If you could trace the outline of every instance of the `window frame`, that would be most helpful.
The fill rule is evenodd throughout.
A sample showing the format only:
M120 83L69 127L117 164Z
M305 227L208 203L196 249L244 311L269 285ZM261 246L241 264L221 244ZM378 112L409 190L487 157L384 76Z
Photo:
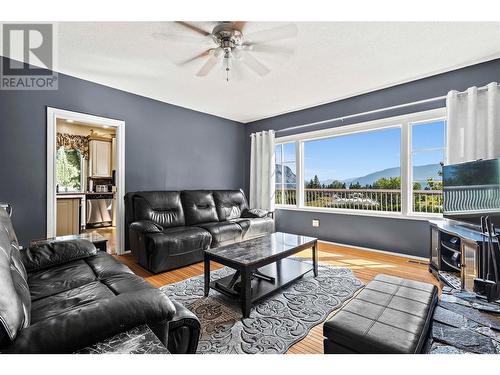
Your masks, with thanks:
M383 217L391 217L404 219L421 220L440 218L443 214L429 213L420 213L412 211L413 178L412 173L412 145L411 133L412 125L441 120L446 121L446 107L418 112L397 116L321 130L280 137L275 138L275 146L295 141L296 158L295 162L296 168L296 193L297 205L275 204L276 209L355 215ZM314 207L304 206L304 185L303 181L304 169L304 142L385 129L400 128L401 132L400 149L401 191L401 212L379 211L352 209ZM445 140L446 138L446 122L445 124Z
M276 146L281 146L281 153L280 158L281 158L280 162L276 161L275 160L275 165L279 164L281 168L281 172L282 180L284 177L284 166L285 164L289 164L292 162L288 161L284 161L284 148L283 146L287 144L294 144L295 151L296 153L295 157L296 181L296 192L297 190L298 173L297 164L297 146L296 142L292 141L288 141L290 142L285 142L275 143L275 148L276 150ZM281 201L283 201L284 195L284 184L283 179L280 184L281 186ZM279 205L280 206L292 207L295 205L290 205L281 203L279 204L275 202L275 206ZM296 200L298 203L298 198L296 195ZM274 186L276 187L276 183L275 181Z
M446 112L443 117L434 118L423 120L413 121L408 123L409 141L409 148L408 152L409 162L409 187L410 191L409 195L409 199L408 216L416 217L431 218L435 218L437 217L442 218L444 214L427 213L417 212L413 211L413 157L414 151L413 149L412 130L414 126L420 126L428 124L434 121L443 120L445 121L443 138L445 141L445 143L442 148L444 156L443 161L446 156Z

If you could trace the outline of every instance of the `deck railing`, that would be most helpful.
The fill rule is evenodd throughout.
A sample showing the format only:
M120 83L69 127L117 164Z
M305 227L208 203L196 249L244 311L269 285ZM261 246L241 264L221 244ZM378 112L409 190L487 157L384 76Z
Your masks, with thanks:
M304 205L310 207L333 208L351 209L376 211L397 212L401 212L401 191L396 189L392 190L386 189L304 189ZM412 208L413 212L422 213L442 213L443 205L443 194L441 190L413 190ZM284 190L276 189L276 204L297 205L297 195L295 189L286 189Z

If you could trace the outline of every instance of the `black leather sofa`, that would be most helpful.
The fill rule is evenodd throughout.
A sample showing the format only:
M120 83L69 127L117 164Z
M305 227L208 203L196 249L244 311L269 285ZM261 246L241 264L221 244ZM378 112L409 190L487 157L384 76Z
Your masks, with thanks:
M199 337L200 324L196 316L180 305L170 300L166 295L143 280L109 254L97 250L91 242L80 240L49 243L27 249L20 249L9 215L0 207L0 353L71 353L134 327L147 324L171 353L195 353Z
M154 273L162 272L198 262L202 260L204 250L256 237L274 232L274 221L270 213L260 210L250 210L243 190L185 190L187 191L148 191L127 193L125 197L125 223L128 230L125 243L127 249L131 250L139 264L146 269Z

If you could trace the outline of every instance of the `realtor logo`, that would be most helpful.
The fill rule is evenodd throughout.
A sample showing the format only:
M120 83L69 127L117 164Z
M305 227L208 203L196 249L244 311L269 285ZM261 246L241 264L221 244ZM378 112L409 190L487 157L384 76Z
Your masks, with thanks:
M54 32L53 24L30 24L22 23L20 24L2 24L2 56L9 57L0 59L1 64L0 69L0 90L56 90L58 87L58 80L57 73L53 72L55 59Z

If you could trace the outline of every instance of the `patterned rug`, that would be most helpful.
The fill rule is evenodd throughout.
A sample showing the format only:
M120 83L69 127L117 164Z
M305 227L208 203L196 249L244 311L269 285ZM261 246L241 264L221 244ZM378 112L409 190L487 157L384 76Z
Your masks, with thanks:
M252 307L249 318L243 319L239 303L211 289L209 297L204 298L203 289L204 283L202 275L173 284L167 285L161 288L170 298L179 302L196 314L201 321L202 333L198 347L198 354L209 353L285 353L290 346L304 338L312 328L326 319L331 312L339 307L363 285L349 269L330 266L320 265L318 278L314 278L312 272ZM225 267L211 273L212 280L227 276L235 271Z

